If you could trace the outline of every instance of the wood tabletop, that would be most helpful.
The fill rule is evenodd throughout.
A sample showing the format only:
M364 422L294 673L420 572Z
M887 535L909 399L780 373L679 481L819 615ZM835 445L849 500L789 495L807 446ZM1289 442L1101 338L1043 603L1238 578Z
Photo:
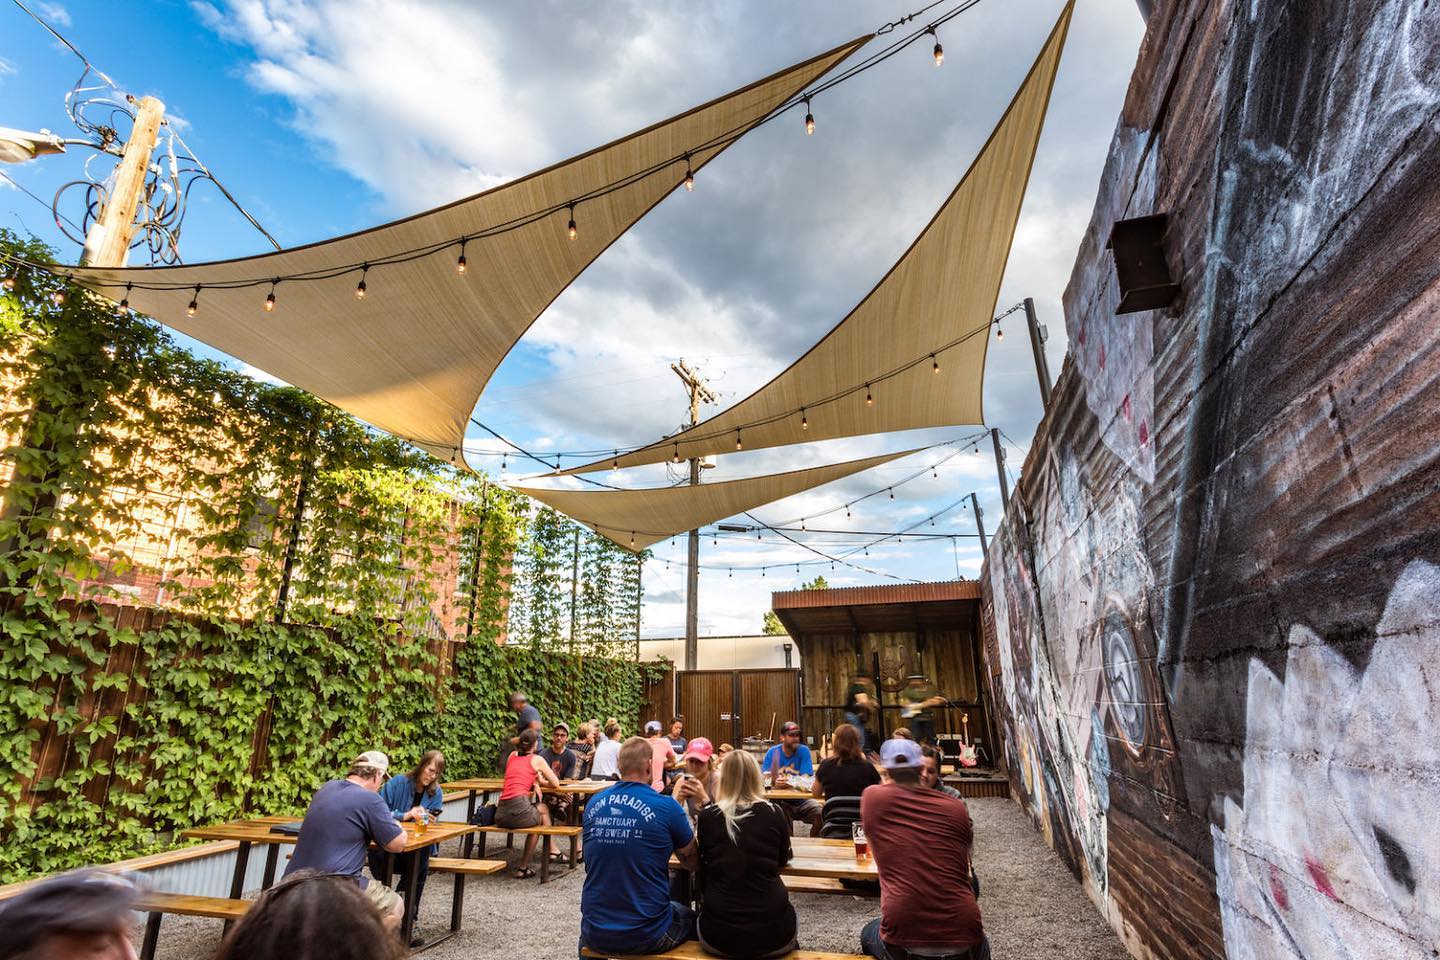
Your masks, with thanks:
M793 837L792 842L792 860L781 871L782 876L813 877L847 880L878 880L878 874L873 857L862 861L855 859L854 844L847 840L831 840L819 838ZM671 867L679 867L678 858L672 857L670 863Z
M765 797L770 800L800 800L815 799L809 791L805 791L787 788L770 788L765 791Z
M297 822L300 818L290 817L255 817L189 829L181 834L187 838L218 840L232 840L260 844L295 844L299 838L295 835L271 832L271 827L277 824ZM414 822L406 822L401 824L407 835L403 852L410 852L437 843L474 832L476 828L468 824L449 822L430 823L422 835Z
M480 792L501 790L503 786L503 778L493 777L483 777L458 780L440 784L443 791L475 791Z

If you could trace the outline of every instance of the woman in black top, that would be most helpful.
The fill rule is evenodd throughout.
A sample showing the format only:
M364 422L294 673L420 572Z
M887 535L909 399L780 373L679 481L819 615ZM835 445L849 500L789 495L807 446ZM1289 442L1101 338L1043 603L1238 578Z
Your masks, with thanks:
M782 956L796 948L797 921L779 872L791 860L790 819L787 813L765 799L759 765L747 751L733 751L721 764L716 801L702 808L697 823L702 899L697 928L701 947L711 955L747 960Z
M829 799L837 797L859 797L864 788L881 782L880 775L873 765L863 755L857 730L853 725L846 723L837 727L833 735L834 754L821 762L816 772L815 782L812 787L812 795L818 799Z

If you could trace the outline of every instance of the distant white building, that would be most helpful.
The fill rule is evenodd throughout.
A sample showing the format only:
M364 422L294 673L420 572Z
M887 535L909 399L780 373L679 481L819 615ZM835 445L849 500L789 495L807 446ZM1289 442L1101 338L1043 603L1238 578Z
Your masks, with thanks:
M744 636L702 636L698 638L697 670L722 670L797 667L801 666L798 646L787 635L748 635ZM669 660L680 667L684 662L684 637L642 638L639 642L639 660L646 661Z

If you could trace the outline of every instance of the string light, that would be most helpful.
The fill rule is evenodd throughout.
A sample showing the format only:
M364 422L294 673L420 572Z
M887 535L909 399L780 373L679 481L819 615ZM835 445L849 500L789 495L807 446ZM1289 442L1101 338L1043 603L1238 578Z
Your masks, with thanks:
M505 455L502 455L502 459L501 470L502 475L506 473L507 469L507 460Z
M944 53L943 48L939 41L935 28L932 26L927 28L926 32L937 39L933 49L933 55L935 66L940 67L944 61Z
M801 532L806 532L806 525L805 518L801 518Z
M932 364L932 373L937 374L940 372L940 368L937 357L932 352L931 356Z
M893 488L888 488L889 499L893 501L895 499L893 491Z
M873 397L871 391L870 384L866 383L866 394L865 401L867 406L873 406Z
M194 294L186 309L187 316L191 318L195 317L198 311L198 297L202 287L198 283L194 289Z
M367 263L362 266L362 275L357 285L355 292L355 296L357 300L364 300L367 290L366 277L368 273L369 265Z
M462 276L466 273L467 267L467 260L465 255L466 239L460 240L460 251L456 263L456 270L457 274Z
M567 229L569 239L573 241L577 239L578 235L578 231L576 222L574 218L575 204L571 202L568 206L569 214L569 219Z
M691 164L690 155L685 153L686 168L686 172L684 180L685 189L689 192L693 192L695 180Z
M815 120L813 114L810 109L810 98L806 97L803 101L806 107L807 111L804 122L807 136L813 135L815 128Z
M1000 328L997 323L996 336L997 342L1003 341L1004 337L1003 329Z
M15 290L16 285L15 274L8 274L0 284L7 292Z
M846 518L847 520L851 519L850 505L846 503Z
M278 278L272 281L272 285L270 290L266 297L264 304L264 309L266 313L273 312L276 305L275 289L279 281Z
M682 459L678 447L678 441L676 441L674 445L674 451L672 461L673 463L678 464L682 463Z
M630 544L631 548L634 548L636 543L635 536L634 532L632 530L630 537Z
M808 430L808 421L804 407L800 407L802 430Z
M123 315L129 308L128 294L132 288L132 283L126 283L126 292L117 306L117 315Z
M618 457L618 448L614 453L615 458L612 462L612 470L618 472L619 468Z
M733 579L733 568L729 568L728 577Z
M938 465L934 465L936 466L932 466L932 475L934 479L938 479Z
M735 450L741 450L743 446L741 436L741 432L739 428L737 428L736 431Z

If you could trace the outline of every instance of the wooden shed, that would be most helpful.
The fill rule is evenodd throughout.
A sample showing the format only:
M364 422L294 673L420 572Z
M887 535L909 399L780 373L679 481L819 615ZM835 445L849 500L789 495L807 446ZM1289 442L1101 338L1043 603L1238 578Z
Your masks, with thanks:
M882 737L901 724L898 694L912 674L925 674L950 705L936 709L936 735L967 735L982 747L982 762L993 762L995 739L981 656L979 614L981 591L978 581L960 580L926 583L773 592L771 607L800 650L802 713L806 733L817 738L842 722L846 690L857 671L874 682L881 707L878 734Z

